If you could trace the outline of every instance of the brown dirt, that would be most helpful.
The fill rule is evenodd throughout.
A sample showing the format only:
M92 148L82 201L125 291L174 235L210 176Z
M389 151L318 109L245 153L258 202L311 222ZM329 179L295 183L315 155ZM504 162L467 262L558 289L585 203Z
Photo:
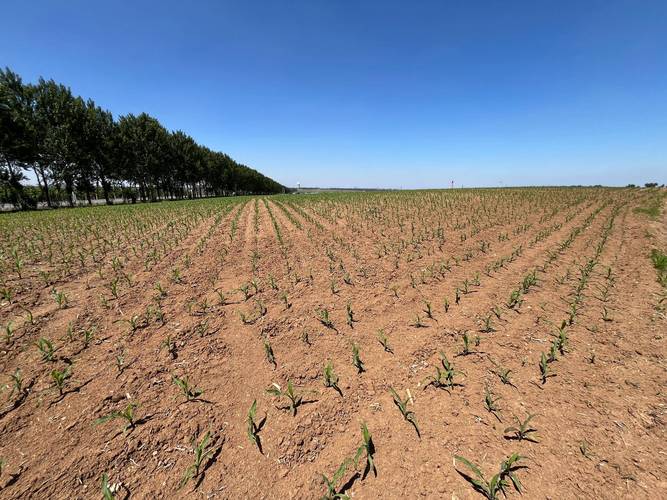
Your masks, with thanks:
M1 324L14 323L14 340L0 352L0 383L10 386L0 395L0 457L7 461L0 477L1 498L101 498L100 477L106 472L119 497L319 498L327 491L321 474L331 477L343 461L354 456L361 441L360 424L365 421L373 437L378 475L360 476L363 467L350 465L335 487L356 498L479 498L462 474L469 472L453 459L462 454L491 476L509 453L520 452L527 467L518 472L526 498L655 498L667 496L665 335L667 322L659 301L661 289L648 256L652 247L667 249L666 219L655 221L633 210L648 194L624 190L510 190L264 198L205 205L193 219L189 208L168 209L154 217L138 211L136 217L153 221L138 233L110 220L106 237L117 242L99 265L88 261L45 288L38 271L59 267L42 262L29 263L21 276L6 280L16 295L0 309ZM538 364L570 310L582 267L595 258L573 325L566 327L569 340L565 354L549 365L554 375L542 385ZM193 460L192 439L201 439L208 430L212 432L214 455L205 461L201 475L179 489L181 478ZM464 375L450 392L424 385L439 364L442 351ZM265 391L274 382L284 388L290 379L305 401L293 416ZM505 439L504 428L533 413L538 443ZM266 423L259 433L263 454L247 438L247 412L254 399ZM131 403L137 403L137 426L124 433L121 419L95 425L95 421ZM421 436L403 419L388 390L391 386L404 398L408 392ZM517 311L506 306L508 297L534 269L537 277ZM171 380L184 375L205 393L188 403ZM331 359L343 395L323 386L322 370ZM54 386L50 371L72 365L62 398ZM35 344L40 337L50 339L56 348L54 361L43 361ZM160 301L165 323L145 314L156 307L156 281L167 291ZM485 387L500 397L498 418L484 408ZM366 370L359 375L352 363L352 345L357 343ZM59 309L51 294L52 286L67 293L68 308ZM246 300L238 288L256 278L260 290ZM20 368L24 391L10 395L12 374ZM314 311L328 308L335 328L323 327ZM501 383L496 365L511 369L514 386ZM111 279L127 274L131 283L119 279L119 298L110 296ZM386 352L376 338L379 328L386 333L394 353ZM271 343L278 367L265 360L264 339ZM141 234L148 247L132 252L132 234ZM463 331L469 333L472 353L461 355ZM168 337L176 344L174 358L161 346ZM85 346L81 330L95 328L93 340ZM123 258L123 271L112 269L112 255ZM346 325L346 304L353 308L355 323ZM146 256L153 247L161 250L147 267ZM484 319L491 315L493 331L483 332ZM456 305L455 289L469 287ZM423 312L427 301L433 306L433 320ZM58 224L57 214L47 214L47 225ZM131 333L128 320L135 315L138 329ZM22 305L32 311L34 324L28 322ZM125 359L122 373L115 364L119 354ZM180 270L181 282L173 282L173 268Z

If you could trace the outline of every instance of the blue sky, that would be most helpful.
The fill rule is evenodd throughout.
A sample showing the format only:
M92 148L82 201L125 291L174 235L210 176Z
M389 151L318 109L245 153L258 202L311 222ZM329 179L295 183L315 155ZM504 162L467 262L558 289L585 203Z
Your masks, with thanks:
M667 1L472 1L362 2L322 0L257 2L175 1L5 0L0 65L8 66L32 82L40 76L56 79L118 115L146 111L170 129L182 129L204 145L224 152L287 185L413 188L446 186L452 179L459 185L610 184L667 182Z

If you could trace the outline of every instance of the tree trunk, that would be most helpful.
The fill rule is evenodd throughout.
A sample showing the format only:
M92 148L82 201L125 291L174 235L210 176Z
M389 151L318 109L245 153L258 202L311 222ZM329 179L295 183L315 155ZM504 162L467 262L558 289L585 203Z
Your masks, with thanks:
M104 178L102 178L101 181L103 191L106 204L108 205L112 205L113 203L110 198L110 185L108 181Z
M50 193L47 180L46 175L43 168L34 166L33 169L39 185L42 191L44 197L49 208L52 208L52 204L50 196Z
M66 191L68 198L68 202L70 207L74 207L74 192L73 181L72 177L68 175L65 178Z

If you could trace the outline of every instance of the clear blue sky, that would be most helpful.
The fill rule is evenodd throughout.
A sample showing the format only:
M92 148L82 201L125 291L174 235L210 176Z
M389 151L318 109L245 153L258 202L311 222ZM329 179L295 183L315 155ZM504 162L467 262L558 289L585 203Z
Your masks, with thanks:
M0 65L11 67L30 82L42 76L70 85L75 93L91 98L117 115L147 111L169 128L184 130L202 144L224 152L287 185L386 187L441 187L454 179L458 185L605 184L667 182L667 1L554 1L360 1L311 0L258 2L178 1L4 0Z

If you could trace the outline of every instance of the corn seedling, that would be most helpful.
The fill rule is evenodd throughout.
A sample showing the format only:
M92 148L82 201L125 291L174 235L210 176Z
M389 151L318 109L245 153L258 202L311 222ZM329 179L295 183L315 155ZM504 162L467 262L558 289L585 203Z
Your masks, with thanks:
M156 299L159 300L167 296L167 292L162 286L160 282L159 281L155 283L154 288L156 290L157 294Z
M260 430L263 426L266 419L266 415L259 423L255 422L257 407L257 402L258 401L254 400L248 412L247 419L247 435L250 441L256 445L261 453L262 452L261 441L259 435Z
M21 374L20 369L17 368L14 373L10 375L12 382L12 388L9 394L10 399L15 393L20 396L23 390L23 386L22 385L23 379Z
M286 398L289 402L287 406L286 406L281 409L289 409L293 417L296 415L297 409L303 402L302 396L298 395L295 393L293 385L291 381L288 381L287 390L282 391L279 385L274 383L266 391L270 394L276 397L281 398Z
M263 344L264 346L264 350L267 361L275 368L277 368L277 364L275 358L273 350L268 340L265 340Z
M426 301L424 302L425 306L423 310L423 311L429 319L434 319L433 314L433 312L431 304L428 302Z
M87 348L92 340L93 340L95 332L95 327L90 327L92 328L87 328L82 330L82 332L84 348Z
M56 369L52 370L51 375L54 385L58 390L61 397L64 395L64 388L66 380L71 377L71 368L69 365L66 369L61 371Z
M165 349L168 353L172 359L176 359L177 355L177 347L175 343L169 334L164 341L160 345L160 349Z
M475 477L468 476L467 474L462 474L465 479L470 482L474 489L481 494L488 500L497 500L501 492L505 498L507 495L507 489L511 483L517 492L521 493L522 487L520 482L516 475L517 471L525 467L516 464L524 458L516 453L514 453L501 463L499 472L487 480L480 469L473 463L461 456L455 455L454 459L462 463L472 471Z
M310 347L312 344L307 330L304 329L301 335L301 339L306 345Z
M387 352L393 354L393 351L391 347L388 342L388 339L386 335L382 329L381 328L378 332L378 340L383 347L386 353Z
M326 327L331 329L335 329L333 322L330 318L328 309L324 308L320 309L316 309L317 318L320 323Z
M283 292L280 293L280 298L284 305L285 310L289 309L291 306L292 305L289 300L288 295L287 293L283 291Z
M522 422L518 417L514 416L516 422L516 426L507 427L504 431L505 434L511 434L505 438L509 439L524 440L536 443L540 442L532 434L538 431L530 425L530 421L537 415L533 414L528 414L527 418Z
M500 378L501 382L505 385L509 385L515 388L517 387L514 384L511 379L512 370L498 366L494 373Z
M34 325L35 324L33 314L31 310L26 307L22 305L18 304L18 307L25 312L27 316L27 320L30 325Z
M459 375L463 375L463 373L454 369L453 365L449 361L444 353L441 353L441 362L442 368L436 366L436 375L429 377L424 381L429 383L426 383L423 389L425 390L432 385L436 388L440 388L449 392L453 387L463 385L456 382L455 377Z
M220 290L216 290L216 292L218 299L218 305L223 306L225 306L227 303L227 298L226 294L222 291Z
M14 331L12 321L8 322L4 329L4 333L5 339L6 344L9 345L13 343Z
M461 354L461 355L465 356L471 353L470 348L470 340L468 335L465 331L462 336L463 344L463 348Z
M519 309L523 300L521 297L521 290L519 289L515 289L517 290L512 291L506 305L510 309Z
M109 481L108 474L104 473L101 478L101 490L104 500L114 500L115 496Z
M558 328L558 332L556 336L555 342L559 351L561 355L565 355L569 341L565 323L564 321L560 328Z
M192 387L189 382L187 377L180 378L174 375L172 379L175 385L179 388L186 398L186 401L191 401L195 400L201 396L204 391L200 389Z
M353 327L353 323L355 322L354 316L354 312L353 311L350 303L346 303L346 319L348 326Z
M52 291L52 294L57 304L59 309L63 309L67 307L68 303L68 299L66 294L62 291L58 291L54 288Z
M412 424L419 438L421 438L420 431L417 424L415 415L413 411L407 409L407 405L412 399L410 395L408 389L408 397L404 400L400 397L396 391L390 386L389 390L395 404L401 413L404 419L411 424Z
M251 296L250 290L250 286L247 284L243 284L239 287L239 291L241 291L244 297L244 301L247 301Z
M363 362L360 357L359 350L358 346L354 343L352 347L353 364L357 370L359 374L364 372L365 371L365 367Z
M501 411L497 403L501 398L500 396L496 396L488 387L485 387L485 393L484 406L486 410L494 415L498 419L499 423L501 420L500 416L497 414Z
M336 486L338 482L342 479L345 474L350 461L351 460L347 459L341 464L334 474L330 480L326 475L322 474L323 479L327 488L327 492L325 494L322 498L322 500L349 500L348 496L343 494L336 491Z
M128 403L124 410L120 411L115 411L104 417L100 418L95 421L95 425L101 424L117 419L121 419L125 421L125 425L123 429L124 434L128 429L132 429L136 426L135 413L135 409L139 406L134 403Z
M198 477L202 471L202 466L206 460L214 454L215 450L209 446L211 435L209 430L198 444L194 439L192 445L194 456L193 464L187 468L181 481L179 487L180 490L189 481Z
M332 388L338 392L342 397L342 392L338 385L339 377L335 374L332 362L329 360L324 368L323 377L324 386L328 388Z
M548 363L548 359L546 355L542 352L539 365L540 371L540 376L542 384L546 384L547 378L555 376L555 375L551 373L551 370Z
M493 327L492 319L490 315L488 315L484 318L483 322L483 326L481 330L481 332L486 333L490 333L496 331Z
M354 461L357 468L360 457L365 453L366 459L366 464L362 476L363 480L369 472L373 472L374 476L377 477L377 471L374 460L375 448L372 437L365 422L361 424L362 438L362 443L357 450Z
M549 352L547 356L547 362L550 363L557 361L558 349L558 343L557 339L554 339L550 346Z
M421 328L426 326L422 321L419 315L420 314L416 314L413 324L414 327L417 328Z
M54 356L55 350L52 342L47 339L42 337L38 340L36 344L39 351L40 351L41 355L43 361L50 362L54 360Z
M142 325L142 320L141 316L135 314L128 319L120 319L113 322L118 323L118 322L122 323L126 323L129 328L128 333L131 334L135 333Z

